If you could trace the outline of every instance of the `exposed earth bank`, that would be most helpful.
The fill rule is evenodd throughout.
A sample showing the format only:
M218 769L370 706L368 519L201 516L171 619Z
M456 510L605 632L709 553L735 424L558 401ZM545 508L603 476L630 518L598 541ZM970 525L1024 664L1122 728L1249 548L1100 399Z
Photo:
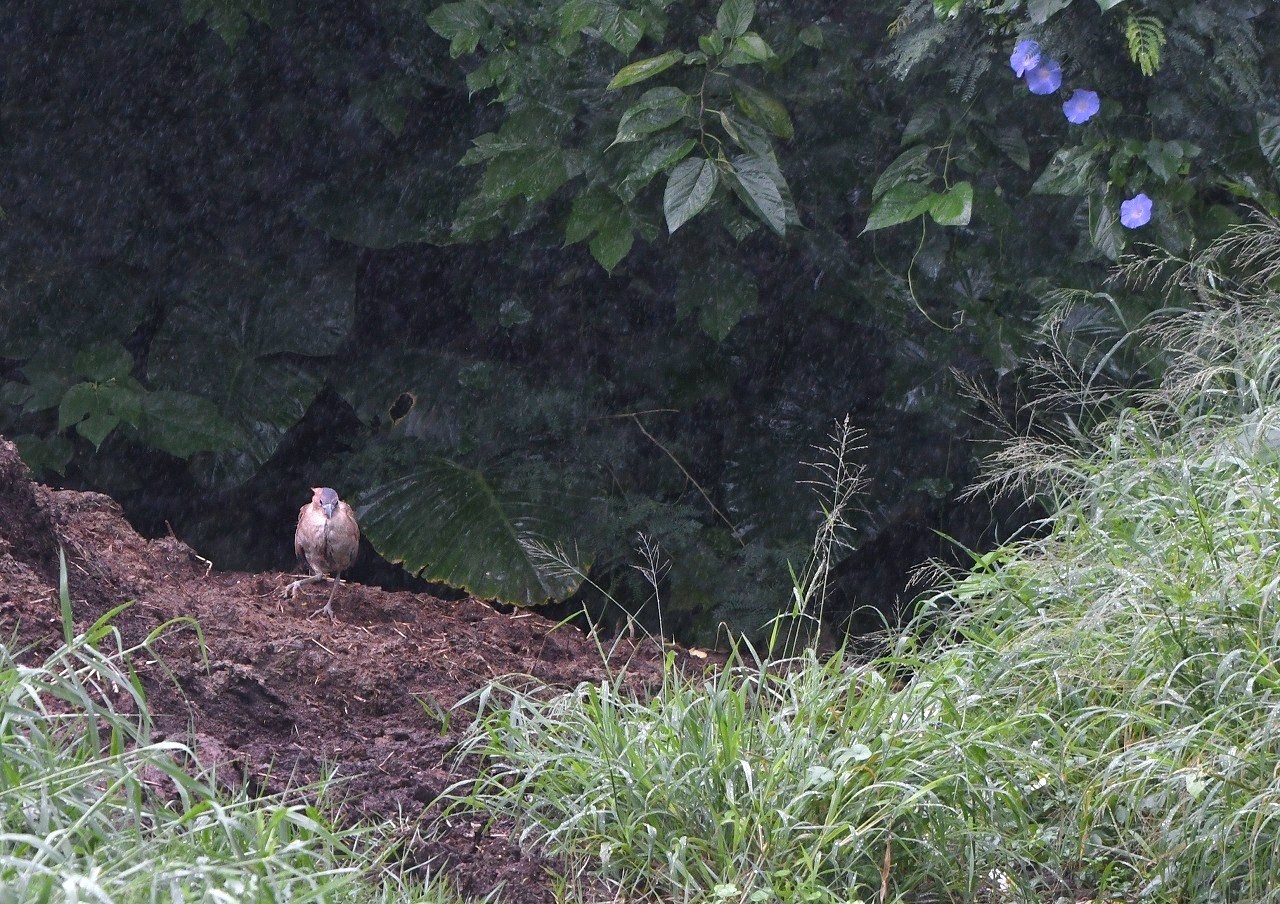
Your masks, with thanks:
M268 792L315 780L332 766L343 779L344 811L353 818L406 815L433 820L441 791L473 774L476 763L457 762L451 753L470 717L458 711L445 727L429 713L450 708L495 677L521 674L568 688L607 675L598 643L572 626L558 626L533 611L503 612L480 600L444 601L428 595L343 584L335 600L336 623L308 616L325 601L330 585L312 585L295 600L280 599L289 574L221 572L176 537L145 540L129 526L114 500L98 494L50 489L34 482L12 444L0 438L0 635L37 657L60 643L57 549L65 549L77 631L83 630L120 603L132 603L114 621L130 645L175 619L195 619L201 634L176 622L151 645L155 655L135 661L149 699L158 736L192 741L203 762L228 764L225 774ZM450 876L465 894L483 896L501 884L506 902L551 902L548 863L508 841L500 829L483 830L480 819L453 817L413 846L415 857ZM628 677L640 692L660 681L662 651L654 642L617 643L616 658L629 660ZM705 663L680 650L680 660L697 670Z

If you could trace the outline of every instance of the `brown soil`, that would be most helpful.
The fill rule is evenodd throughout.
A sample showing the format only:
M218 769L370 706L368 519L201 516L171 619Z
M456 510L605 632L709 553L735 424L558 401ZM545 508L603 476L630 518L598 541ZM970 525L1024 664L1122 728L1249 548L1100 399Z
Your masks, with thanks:
M465 894L481 896L502 885L502 900L516 904L552 901L550 864L471 814L436 822L441 791L475 774L476 765L451 755L470 718L465 709L455 713L446 730L427 710L451 707L495 678L518 674L566 688L605 677L606 669L595 639L529 611L505 613L475 598L455 601L358 585L342 585L334 602L336 623L308 616L325 601L330 585L313 585L295 600L280 599L289 574L222 573L177 538L143 539L129 526L113 499L92 493L53 490L34 483L12 445L0 438L0 635L39 656L61 641L56 546L65 548L76 627L82 631L120 602L133 602L114 622L131 645L174 618L197 620L205 650L194 631L174 625L152 644L156 657L137 660L159 736L191 740L205 764L228 763L219 774L239 776L268 793L315 780L332 767L343 780L344 813L351 818L421 816L424 840L414 844L415 857L451 877ZM622 641L615 657L629 660L628 678L640 693L660 680L662 652L655 644ZM696 670L706 663L680 650L679 659Z

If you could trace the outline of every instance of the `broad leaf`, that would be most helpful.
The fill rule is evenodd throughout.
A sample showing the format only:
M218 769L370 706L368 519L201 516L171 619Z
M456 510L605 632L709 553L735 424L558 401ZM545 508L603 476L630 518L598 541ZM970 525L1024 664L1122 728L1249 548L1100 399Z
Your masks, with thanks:
M794 136L794 127L785 106L774 97L741 81L734 80L732 94L736 106L746 117L779 137L790 139Z
M677 313L680 318L696 317L702 331L718 343L723 342L742 318L755 310L758 304L758 289L752 274L730 261L718 259L710 262L706 266L681 278L677 294Z
M785 235L787 216L781 190L774 177L775 170L764 161L752 155L739 155L732 159L732 173L735 183L735 191L755 214L779 235Z
M622 114L613 144L635 141L646 135L665 129L693 111L693 99L678 88L667 86L648 90L639 101Z
M1105 12L1125 1L1123 0L1096 0L1101 11Z
M1032 187L1032 193L1060 195L1079 195L1087 193L1092 181L1096 163L1092 149L1082 146L1058 149L1048 165Z
M119 382L113 381L103 383L83 382L69 388L59 407L58 428L60 432L72 426L98 449L109 433L122 423L136 424L141 414L141 387L133 380Z
M1006 126L996 130L992 136L994 142L1001 152L1025 172L1030 170L1030 157L1029 150L1021 129L1016 126Z
M888 191L902 184L931 178L933 174L928 167L927 162L931 149L924 145L917 145L903 152L881 173L872 189L872 200L877 201Z
M630 55L643 36L644 31L643 20L637 11L624 10L613 4L606 4L600 15L598 25L601 36L606 42L625 55Z
M717 13L716 22L717 31L724 39L731 40L739 37L745 33L750 25L755 13L755 0L724 0Z
M921 216L930 209L934 195L927 187L915 182L904 182L886 191L874 205L862 233L868 232L900 224Z
M134 363L132 356L121 343L113 341L94 343L78 351L74 360L74 368L77 373L89 380L99 382L128 378Z
M758 33L748 32L735 40L733 47L724 59L725 65L746 65L764 62L776 56L772 49Z
M533 528L538 522L525 504L501 498L493 484L482 474L445 459L432 457L416 472L360 495L357 508L363 531L379 554L415 575L465 590L478 597L525 606L566 599L577 589L581 578L538 562L525 544L538 538Z
M1027 9L1033 25L1042 25L1051 17L1071 4L1072 0L1028 0Z
M931 198L929 209L930 216L941 226L966 226L970 221L973 203L973 187L967 180L957 183L942 193L934 194Z
M718 174L714 162L697 156L686 160L674 168L668 181L664 195L664 212L670 233L674 233L678 228L706 207L712 196L718 181Z
M639 83L670 68L684 56L680 51L670 51L659 56L639 61L628 65L619 70L607 86L607 89L615 89Z
M180 458L186 459L199 452L219 451L228 448L235 440L237 435L234 426L224 419L209 399L192 394L161 390L147 393L141 397L141 413L137 425L137 432L142 442Z
M1280 172L1280 116L1259 116L1257 132L1259 144L1263 154L1274 169Z
M575 200L566 228L566 243L575 243L591 238L589 248L593 257L610 273L633 246L634 236L630 217L628 212L617 197L605 189L595 188L581 194Z
M623 218L614 218L607 222L597 233L588 245L593 258L610 274L616 266L632 249L635 234Z
M558 12L558 18L561 38L567 38L583 30L596 24L604 8L603 0L567 0Z
M671 139L664 141L649 151L637 167L627 175L619 189L620 194L625 200L630 200L659 173L668 169L686 157L697 145L696 139L690 138L685 140Z
M1109 203L1105 192L1097 192L1089 200L1089 232L1092 245L1109 260L1117 261L1124 246L1123 228L1119 221L1118 205Z
M447 3L437 8L427 15L426 22L438 34L450 41L450 55L455 58L475 50L482 32L489 27L489 17L477 0L464 0L464 2Z

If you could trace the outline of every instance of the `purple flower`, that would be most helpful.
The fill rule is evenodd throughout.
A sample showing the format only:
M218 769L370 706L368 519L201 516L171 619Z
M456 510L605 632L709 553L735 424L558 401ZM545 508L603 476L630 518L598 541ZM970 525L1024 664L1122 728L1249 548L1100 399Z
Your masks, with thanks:
M1027 71L1026 78L1030 92L1037 95L1044 95L1053 93L1061 86L1062 78L1061 68L1058 62L1044 57L1038 66Z
M1083 89L1076 89L1071 98L1063 103L1063 111L1068 121L1074 124L1083 124L1093 117L1100 110L1100 102L1096 92Z
M1028 71L1039 66L1041 49L1037 41L1029 40L1019 41L1010 59L1010 65L1017 77L1021 78Z
M1140 227L1148 223L1152 217L1153 202L1144 192L1121 203L1120 223L1126 228L1133 229Z

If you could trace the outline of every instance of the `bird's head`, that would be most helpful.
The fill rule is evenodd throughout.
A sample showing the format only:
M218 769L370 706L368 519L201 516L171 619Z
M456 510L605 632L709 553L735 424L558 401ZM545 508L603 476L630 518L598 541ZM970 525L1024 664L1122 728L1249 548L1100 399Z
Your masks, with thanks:
M332 518L339 502L339 497L337 493L334 489L326 487L320 488L313 488L313 503L320 505L327 517Z

